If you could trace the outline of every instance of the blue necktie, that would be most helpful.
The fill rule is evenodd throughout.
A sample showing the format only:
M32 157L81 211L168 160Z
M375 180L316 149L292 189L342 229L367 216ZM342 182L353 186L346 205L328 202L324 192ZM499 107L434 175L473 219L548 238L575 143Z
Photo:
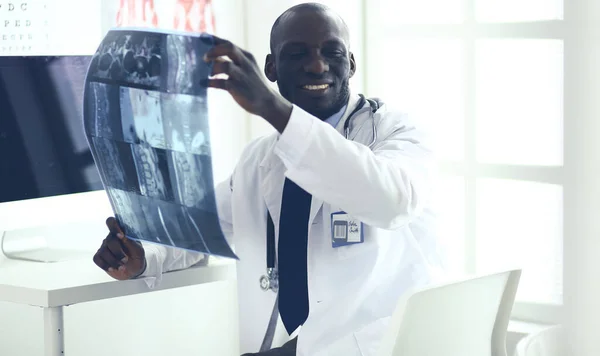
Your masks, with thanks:
M289 335L307 320L309 309L307 271L308 225L312 196L286 177L283 192L279 228L278 259L279 285L279 311L283 322Z

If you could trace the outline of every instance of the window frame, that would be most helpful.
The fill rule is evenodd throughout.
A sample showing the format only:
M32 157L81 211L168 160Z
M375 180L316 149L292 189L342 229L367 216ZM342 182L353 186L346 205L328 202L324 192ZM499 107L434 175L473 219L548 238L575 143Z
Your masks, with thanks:
M465 106L464 136L465 140L463 161L440 161L440 170L442 174L463 178L465 185L465 218L464 222L465 234L465 273L476 273L476 245L477 241L476 224L476 186L478 178L496 178L530 182L555 184L565 188L565 179L564 158L561 166L490 164L477 162L477 126L475 92L476 79L475 66L475 40L500 38L521 39L554 39L564 41L564 56L568 56L566 43L569 39L569 24L566 19L541 21L478 23L475 19L475 8L476 0L463 0L464 21L460 23L440 24L385 24L378 20L378 8L394 0L367 0L362 0L364 37L363 42L364 73L363 80L364 94L378 96L377 78L369 80L369 73L374 72L378 56L382 56L381 39L384 35L389 38L389 33L394 33L394 39L456 39L463 40L463 62ZM561 322L562 305L516 301L512 313L512 319L547 324ZM563 93L564 107L568 104ZM563 111L563 128L565 120Z

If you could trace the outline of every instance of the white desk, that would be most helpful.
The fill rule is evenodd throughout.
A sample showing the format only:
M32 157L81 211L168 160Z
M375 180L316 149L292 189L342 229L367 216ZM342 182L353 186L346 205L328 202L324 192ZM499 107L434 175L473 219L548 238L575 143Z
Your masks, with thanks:
M45 356L65 355L64 348L63 307L74 304L155 291L176 288L232 279L235 279L235 262L231 260L222 260L209 262L208 266L196 267L185 270L166 273L159 287L150 290L144 280L115 281L92 262L92 253L88 259L54 263L41 263L10 260L0 255L0 301L37 306L44 309L44 344Z

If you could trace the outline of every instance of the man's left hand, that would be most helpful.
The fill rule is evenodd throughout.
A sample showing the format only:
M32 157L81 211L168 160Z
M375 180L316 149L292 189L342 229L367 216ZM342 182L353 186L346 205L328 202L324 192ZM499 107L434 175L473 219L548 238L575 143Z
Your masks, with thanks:
M226 79L209 78L206 86L228 91L236 102L243 108L250 113L264 118L280 132L286 127L292 110L292 104L277 93L268 85L252 54L240 48L229 41L214 36L214 47L206 53L204 60L213 63L212 77L221 74L227 75Z

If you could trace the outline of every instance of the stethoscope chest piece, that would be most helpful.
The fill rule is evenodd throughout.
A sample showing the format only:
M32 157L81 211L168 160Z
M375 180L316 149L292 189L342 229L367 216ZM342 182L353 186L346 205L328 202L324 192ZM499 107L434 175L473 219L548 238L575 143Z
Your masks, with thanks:
M278 274L276 269L274 268L268 268L267 271L267 275L264 275L260 277L260 286L263 291L273 290L273 292L277 293L278 291Z

